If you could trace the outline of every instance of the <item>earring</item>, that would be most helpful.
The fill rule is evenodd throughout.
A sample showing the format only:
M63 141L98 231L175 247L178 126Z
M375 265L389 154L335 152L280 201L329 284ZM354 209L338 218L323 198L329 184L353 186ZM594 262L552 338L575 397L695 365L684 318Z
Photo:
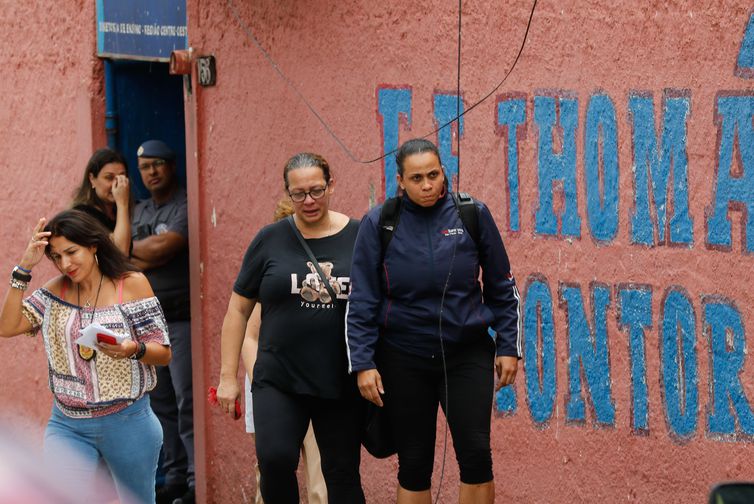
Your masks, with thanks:
M99 266L98 257L97 258L97 253L95 252L94 256L95 260L95 264L96 262L97 266Z

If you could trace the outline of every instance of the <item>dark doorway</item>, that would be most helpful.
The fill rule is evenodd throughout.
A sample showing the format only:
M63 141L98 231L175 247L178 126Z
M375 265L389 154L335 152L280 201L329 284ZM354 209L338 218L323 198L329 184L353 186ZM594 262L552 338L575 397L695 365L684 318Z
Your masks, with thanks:
M177 155L177 173L181 186L186 187L185 160L185 130L183 94L182 90L183 82L182 76L169 75L167 63L120 60L107 61L111 68L106 74L106 79L113 79L105 85L113 85L111 93L107 93L107 108L115 113L116 132L114 137L116 145L109 146L123 153L127 161L132 190L137 200L148 198L149 194L143 185L137 167L136 152L140 144L149 139L159 139L170 145Z
M183 88L183 77L169 74L167 63L129 60L105 60L106 111L106 124L109 147L121 152L126 157L131 188L135 200L144 200L151 196L143 184L137 161L137 149L144 141L152 139L162 140L170 146L176 154L176 174L180 185L186 188L186 156ZM161 487L166 483L161 454L156 480L157 487Z

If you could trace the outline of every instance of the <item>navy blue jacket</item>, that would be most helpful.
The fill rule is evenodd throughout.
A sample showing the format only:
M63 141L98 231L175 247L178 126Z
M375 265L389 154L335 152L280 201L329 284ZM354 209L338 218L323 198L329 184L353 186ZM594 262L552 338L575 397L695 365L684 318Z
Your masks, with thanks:
M351 271L351 290L348 303L346 335L350 372L376 368L374 354L378 338L408 353L429 357L440 354L439 319L443 289L452 263L452 269L442 309L442 337L446 350L452 350L460 344L478 339L490 326L496 333L497 355L521 357L521 322L520 299L501 237L490 212L484 204L476 201L479 211L479 247L465 230L452 197L446 195L430 208L420 207L404 196L399 222L383 258L379 226L381 205L369 211L362 220L356 240ZM478 281L481 266L483 289Z

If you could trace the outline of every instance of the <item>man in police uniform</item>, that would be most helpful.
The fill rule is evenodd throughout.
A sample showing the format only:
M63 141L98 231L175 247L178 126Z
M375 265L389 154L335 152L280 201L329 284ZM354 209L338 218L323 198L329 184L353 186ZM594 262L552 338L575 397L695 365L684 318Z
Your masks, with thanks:
M194 503L194 466L192 372L190 330L187 192L177 184L175 154L169 146L158 140L150 140L143 143L137 151L139 169L143 183L151 194L151 198L140 202L135 207L132 225L133 244L132 262L143 270L161 304L167 320L172 351L172 360L168 366L157 368L158 383L150 395L152 409L160 420L163 430L163 469L165 473L165 485L157 491L157 503Z

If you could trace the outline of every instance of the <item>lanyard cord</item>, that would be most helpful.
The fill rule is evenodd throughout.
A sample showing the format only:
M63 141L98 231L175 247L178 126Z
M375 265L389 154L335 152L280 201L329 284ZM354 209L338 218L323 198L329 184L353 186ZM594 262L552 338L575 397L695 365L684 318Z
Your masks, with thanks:
M297 97L307 108L348 157L352 162L360 164L370 164L381 160L397 152L398 148L371 159L360 159L351 150L298 88L282 70L272 57L263 47L248 25L243 20L233 0L227 0L227 5L230 12L252 44L256 47L279 77L294 93ZM536 7L538 0L534 0L530 13L522 41L516 56L510 68L496 86L487 94L462 112L460 110L460 101L457 101L457 112L456 116L420 138L427 138L456 122L462 117L495 94L512 73L516 66L525 48ZM460 23L461 19L459 6L459 50L458 64L460 69ZM460 126L457 133L460 138Z
M90 320L90 326L94 321L95 314L96 312L97 304L101 289L104 276L102 272L96 295ZM77 304L79 307L79 312L81 312L80 297L80 284L77 284ZM83 315L80 315L82 322L83 327Z

